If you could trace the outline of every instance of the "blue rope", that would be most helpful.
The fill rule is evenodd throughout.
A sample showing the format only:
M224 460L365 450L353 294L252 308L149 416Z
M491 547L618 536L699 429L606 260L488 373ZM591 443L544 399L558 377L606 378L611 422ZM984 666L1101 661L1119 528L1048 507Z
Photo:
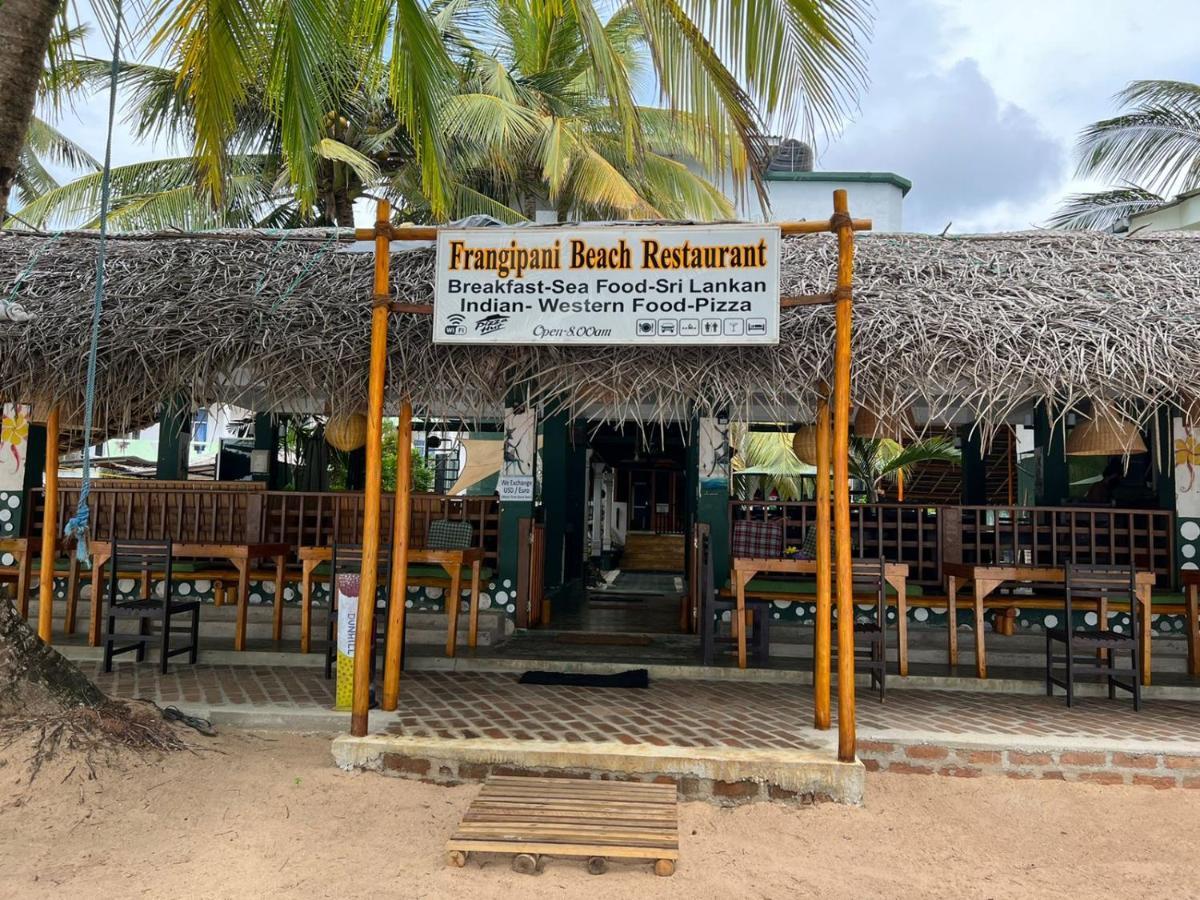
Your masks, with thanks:
M82 563L88 563L89 501L91 484L90 471L91 455L90 451L94 411L98 349L102 309L105 291L105 265L108 217L111 194L111 168L113 135L118 86L122 21L122 0L116 0L113 53L110 75L110 91L105 154L101 187L101 204L99 222L100 235L97 254L90 343L87 370L83 431L82 483L76 513L65 525L65 534L76 539L76 557Z

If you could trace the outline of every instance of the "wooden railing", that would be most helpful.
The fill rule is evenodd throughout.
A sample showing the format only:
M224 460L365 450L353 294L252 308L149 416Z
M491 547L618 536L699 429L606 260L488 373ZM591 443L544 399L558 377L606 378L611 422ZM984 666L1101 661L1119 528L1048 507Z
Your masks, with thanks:
M1075 563L1129 566L1155 571L1162 587L1175 582L1175 516L1171 511L1072 507L943 507L947 535L953 545L954 515L961 521L961 561L969 563L1014 563L1052 566Z
M1130 565L1155 571L1160 588L1173 587L1177 580L1175 561L1175 513L1165 510L1065 507L931 506L890 503L864 504L851 504L851 529L854 555L909 563L911 580L926 586L940 586L942 562L990 563L999 562L1052 565L1071 563ZM801 546L809 526L815 524L815 504L734 500L729 507L730 524L739 519L772 519L783 523L785 546Z
M362 492L333 492L311 493L264 490L261 485L249 482L186 482L113 481L94 483L89 498L91 536L96 540L170 538L176 541L211 543L286 543L292 546L325 546L334 542L361 543L364 499ZM474 545L484 548L485 564L495 569L498 554L499 524L498 500L494 497L461 497L426 494L413 494L411 546L424 546L430 522L439 519L467 520L473 524ZM75 511L79 497L79 482L64 482L60 488L58 534ZM32 513L25 517L27 537L40 537L42 526L43 491L31 491ZM384 540L391 540L393 496L383 495L381 520Z
M901 504L857 504L851 504L851 530L855 555L873 558L883 557L890 561L909 563L910 579L917 583L936 584L941 580L941 539L937 509ZM815 503L798 502L744 501L736 500L730 502L730 529L732 535L732 523L739 519L768 519L781 521L784 527L784 546L802 547L809 526L815 526Z
M363 536L363 513L364 495L360 492L269 492L265 496L261 522L261 532L265 541L286 543L296 546L327 546L333 543L361 543ZM472 522L474 545L484 549L485 565L496 568L499 538L499 506L496 497L464 497L416 493L412 496L411 546L424 546L430 522L441 519ZM382 540L390 541L395 497L385 494L381 502Z

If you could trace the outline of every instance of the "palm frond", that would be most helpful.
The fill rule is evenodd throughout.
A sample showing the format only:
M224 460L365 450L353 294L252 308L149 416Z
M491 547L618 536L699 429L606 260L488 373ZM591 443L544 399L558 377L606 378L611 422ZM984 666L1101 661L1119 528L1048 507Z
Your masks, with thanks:
M612 217L635 219L659 219L663 217L658 210L651 206L624 174L594 148L585 146L574 161L569 177L571 195L577 205L583 209L595 210Z
M315 144L313 151L316 156L329 161L341 163L349 167L363 183L371 183L380 177L379 167L371 160L354 148L332 138L322 138Z
M281 149L302 204L314 201L317 189L317 172L312 150L317 147L322 133L322 119L333 107L331 85L338 78L335 49L337 28L333 5L324 0L279 0L273 24L268 103L275 114Z
M178 85L186 90L194 119L194 155L198 164L200 186L218 207L223 202L227 141L236 128L236 112L256 74L253 63L262 57L262 1L255 0L156 0L147 20L147 27L153 30L150 42L150 52L164 52L176 63Z
M195 189L198 158L188 156L155 160L115 167L111 171L112 210L110 224L114 228L132 229L133 213L126 214L124 224L119 212L125 205L138 203L163 192L178 197L190 191L197 208L207 209L211 220L190 209L174 227L185 227L188 222L221 221L222 212L213 211L207 198ZM94 222L99 209L103 174L96 172L82 176L43 194L19 211L22 220L34 226L83 227ZM231 161L233 191L227 198L232 202L251 189L251 184L264 184L263 168L267 161L259 157L235 157ZM162 206L147 213L164 214L168 207L166 200Z
M720 221L732 219L735 214L734 205L717 187L679 161L647 152L643 162L643 175L647 200L660 210L669 219L694 219L704 221Z
M31 152L43 159L72 170L100 170L100 164L86 149L38 116L32 116L26 132L25 143Z
M768 149L762 122L767 118L779 131L835 129L854 105L865 80L863 41L869 30L868 4L859 0L729 0L720 4L699 0L629 0L643 19L661 89L671 108L685 110L705 121L721 123L721 132L733 135L741 145L748 167L734 159L733 175L743 187L748 174L755 183L764 209L768 200L760 175L766 165ZM701 162L713 172L732 160L729 147L714 139Z
M1095 123L1084 130L1079 141L1080 160L1078 170L1079 175L1137 183L1155 191L1190 190L1200 185L1200 180L1193 176L1193 167L1200 154L1200 111L1167 107L1146 107L1131 113Z
M449 204L446 156L442 136L441 111L447 98L454 71L440 34L420 0L396 0L391 34L390 95L394 110L410 136L420 172L423 193L428 197L433 215L440 220L447 215Z
M1128 186L1106 191L1073 194L1067 197L1059 209L1048 222L1050 227L1067 229L1108 230L1135 215L1161 206L1165 201L1160 195L1136 186Z

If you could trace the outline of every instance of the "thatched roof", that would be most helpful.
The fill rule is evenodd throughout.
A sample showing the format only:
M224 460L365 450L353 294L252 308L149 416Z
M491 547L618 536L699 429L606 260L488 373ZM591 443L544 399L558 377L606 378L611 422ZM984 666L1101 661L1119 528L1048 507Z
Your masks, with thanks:
M1090 233L1034 232L950 238L907 235L859 235L854 326L855 399L882 411L920 401L936 415L959 405L993 423L1039 399L1054 399L1061 409L1082 398L1113 397L1143 420L1154 405L1200 386L1200 238L1177 234L1126 238ZM311 233L280 240L274 236L189 236L111 239L99 372L101 415L113 424L139 417L172 392L264 409L361 406L367 375L372 256L339 252L335 241ZM388 380L391 399L408 390L417 406L475 415L494 413L512 386L521 385L533 399L625 413L637 402L639 417L668 417L693 402L702 410L727 407L736 415L748 408L784 420L802 417L831 366L833 317L829 306L784 310L779 347L578 348L451 347L431 344L429 316L393 315ZM23 324L0 322L0 396L58 398L68 410L81 406L94 276L94 237L0 234L0 297L12 296L35 318ZM836 249L831 236L786 238L782 264L783 294L819 294L833 288ZM428 303L432 296L433 251L426 247L392 256L393 293L400 300Z

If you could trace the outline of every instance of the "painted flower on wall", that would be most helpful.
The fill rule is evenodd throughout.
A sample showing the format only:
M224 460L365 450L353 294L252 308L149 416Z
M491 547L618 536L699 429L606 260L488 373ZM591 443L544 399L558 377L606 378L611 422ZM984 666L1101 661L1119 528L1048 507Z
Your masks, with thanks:
M0 463L6 464L10 457L13 463L12 471L15 475L22 467L22 455L28 438L29 428L28 421L20 407L13 407L11 414L5 415L0 422Z
M1186 467L1188 474L1188 485L1183 489L1185 493L1190 492L1195 484L1195 467L1200 464L1200 441L1191 432L1190 428L1185 431L1185 437L1174 440L1175 452L1175 465Z

